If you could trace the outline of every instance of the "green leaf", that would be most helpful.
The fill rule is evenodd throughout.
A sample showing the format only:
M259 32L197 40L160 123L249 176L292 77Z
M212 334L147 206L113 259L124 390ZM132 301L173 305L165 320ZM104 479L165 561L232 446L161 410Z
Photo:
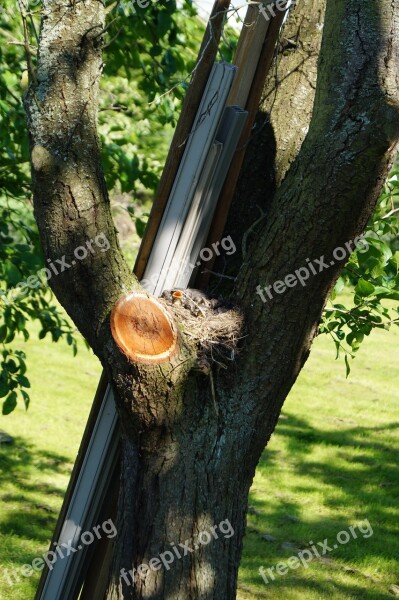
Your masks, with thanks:
M6 280L9 287L12 287L18 284L21 280L21 274L17 267L9 260L4 263L3 268L4 275Z
M377 286L375 289L375 296L376 296L380 299L384 298L386 299L399 300L399 290L396 290L382 286Z
M5 343L9 344L10 343L14 340L15 336L15 331L13 330L9 330L7 336L5 340ZM13 323L12 325L14 325ZM10 326L10 323L9 324Z
M3 403L2 409L2 413L3 415L7 415L14 411L17 405L17 393L13 391L14 392L11 392Z
M19 374L16 379L17 379L18 382L22 387L29 388L32 386L26 376Z
M391 260L395 265L398 270L399 270L399 251L396 251L391 258Z
M368 281L364 279L359 279L359 280L355 288L355 291L359 296L364 297L372 295L375 289L375 286Z
M19 367L16 362L12 359L11 359L6 362L5 367L9 372L15 374L19 369Z
M342 278L344 277L339 277L335 285L335 286L334 290L336 294L338 294L344 289L345 285L345 280Z
M24 390L20 390L23 398L26 410L28 410L30 402L30 398L29 394L25 391Z
M5 340L7 336L7 327L4 323L0 328L0 343L3 343Z
M144 234L147 224L146 222L139 218L137 218L135 223L138 236L141 238L145 235Z
M158 14L157 20L158 30L160 37L163 37L169 30L171 28L172 22L171 16L165 11L160 11Z
M6 396L9 392L10 390L9 386L7 382L1 379L0 380L0 398L2 398Z
M349 362L348 356L346 353L345 357L346 373L346 377L347 379L350 373L351 369Z

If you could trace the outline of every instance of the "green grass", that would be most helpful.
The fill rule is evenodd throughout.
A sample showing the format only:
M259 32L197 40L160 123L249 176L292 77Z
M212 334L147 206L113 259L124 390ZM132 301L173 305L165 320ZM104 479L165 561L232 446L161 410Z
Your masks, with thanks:
M258 598L293 600L340 599L393 599L388 589L399 582L399 434L399 373L398 354L399 330L389 332L377 331L368 340L353 363L351 376L346 381L343 361L335 362L332 344L324 337L316 341L310 358L285 406L276 431L260 462L250 496L250 510L239 579L239 600ZM14 444L0 444L0 599L31 600L38 581L38 575L27 578L11 587L6 579L4 569L10 572L46 552L101 371L97 359L82 346L76 360L65 345L40 342L32 338L26 345L30 367L32 403L27 414L21 407L9 417L0 417L0 428L15 437ZM267 569L307 548L309 541L322 542L326 537L332 546L338 533L365 519L369 519L374 535L365 539L361 534L325 556L275 579L266 586L258 571L260 565ZM265 541L264 534L272 535L275 541Z
M0 600L27 600L33 598L39 575L26 578L20 575L21 582L10 587L4 569L8 569L9 573L45 553L52 535L88 415L101 370L97 358L80 342L78 356L74 359L70 348L64 343L53 344L46 340L40 341L33 338L24 346L28 357L28 375L31 381L31 404L27 413L21 406L8 417L0 416L0 429L13 436L14 444L0 444Z
M352 372L346 381L343 361L333 361L333 348L326 337L316 340L311 356L286 402L276 430L260 461L250 495L250 511L239 580L239 599L266 598L281 598L285 600L392 599L389 587L399 584L399 365L398 357L399 329L390 332L376 331L367 341L352 364ZM260 565L267 569L309 547L309 541L320 542L327 538L331 548L337 541L337 534L366 519L370 522L374 534L366 538L361 533L319 559L314 559L307 568L301 566L264 584L258 571ZM271 534L276 541L265 541L264 534Z

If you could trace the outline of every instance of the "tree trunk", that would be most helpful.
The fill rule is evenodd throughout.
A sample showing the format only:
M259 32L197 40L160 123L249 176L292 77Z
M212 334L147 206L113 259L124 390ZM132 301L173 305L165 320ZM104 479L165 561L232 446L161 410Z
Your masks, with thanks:
M183 422L174 427L173 432L159 429L146 432L140 436L140 454L136 484L127 481L122 494L126 503L126 489L134 499L130 520L126 521L126 509L117 525L119 532L132 546L134 561L124 547L116 545L116 566L107 598L152 598L189 599L235 598L237 567L240 558L248 493L254 470L254 457L248 458L248 467L242 464L242 451L247 446L248 432L238 423L226 428L217 418L206 394L199 392L203 404L202 409L193 396L188 397L194 407L188 410ZM134 452L130 440L123 438L123 464L131 465ZM203 380L200 385L205 388L209 383Z
M31 139L35 210L46 258L64 257L71 267L50 280L55 293L102 362L114 386L123 430L123 458L117 538L107 599L234 599L244 529L248 491L261 453L275 427L283 402L307 358L324 303L346 259L337 259L332 252L360 235L371 213L388 170L399 134L398 87L399 10L388 0L328 0L318 67L314 109L308 109L314 97L306 86L307 105L295 123L296 138L287 132L293 120L280 118L274 154L278 165L274 195L267 200L267 211L247 246L231 296L245 319L245 335L238 357L226 370L218 367L195 339L192 318L172 306L166 307L179 329L179 350L169 361L154 366L130 362L112 338L109 312L124 292L141 288L121 256L113 226L100 164L96 125L98 82L101 69L101 35L104 24L103 4L90 0L66 8L62 0L45 0L36 80L32 82L25 102ZM308 265L310 261L319 267L303 282L269 297L262 289ZM295 8L294 27L301 32L302 21L321 24L325 1L311 1L312 17L307 17L308 2ZM108 252L89 252L85 260L75 261L75 249L102 234L109 243ZM249 191L261 198L265 176L257 171ZM300 90L307 73L313 87L316 76L314 62L309 76L305 64L293 92ZM249 229L255 218L247 213L240 223ZM300 42L293 53L301 54ZM302 125L311 113L310 124Z

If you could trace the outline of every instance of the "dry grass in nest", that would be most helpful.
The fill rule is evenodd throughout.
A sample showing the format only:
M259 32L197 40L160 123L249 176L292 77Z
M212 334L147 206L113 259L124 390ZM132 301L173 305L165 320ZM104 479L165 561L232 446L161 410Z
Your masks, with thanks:
M213 363L226 368L227 363L235 360L238 352L239 341L244 337L244 320L242 314L235 308L221 306L217 309L205 308L195 315L187 308L181 305L174 305L166 304L178 322L183 324L185 334L194 341L197 347L199 364L204 370Z

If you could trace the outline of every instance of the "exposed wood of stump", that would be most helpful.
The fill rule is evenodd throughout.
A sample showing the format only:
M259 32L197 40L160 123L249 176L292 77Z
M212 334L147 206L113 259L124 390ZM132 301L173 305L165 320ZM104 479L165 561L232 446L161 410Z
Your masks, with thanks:
M143 292L130 292L120 298L113 308L111 314L111 329L113 337L120 350L135 362L145 364L159 364L169 361L178 350L177 331L166 309L155 299Z

